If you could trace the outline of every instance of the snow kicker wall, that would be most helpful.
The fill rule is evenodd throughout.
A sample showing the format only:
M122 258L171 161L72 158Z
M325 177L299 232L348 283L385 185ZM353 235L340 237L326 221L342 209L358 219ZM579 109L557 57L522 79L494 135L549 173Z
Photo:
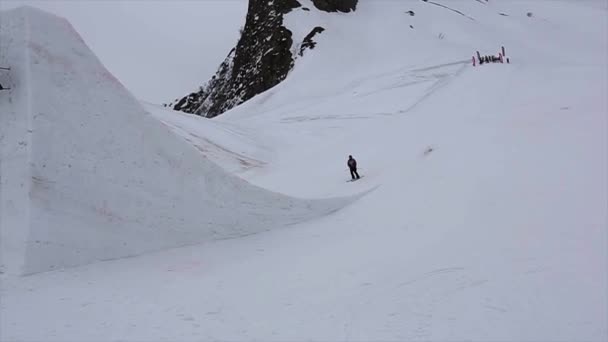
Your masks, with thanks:
M140 254L145 252L219 239L246 235L318 217L336 210L348 203L347 199L312 201L291 198L256 187L223 171L177 137L149 115L121 84L106 70L66 20L31 8L25 7L2 13L0 63L12 66L8 81L13 91L0 93L1 160L1 211L2 271L14 274L27 274Z

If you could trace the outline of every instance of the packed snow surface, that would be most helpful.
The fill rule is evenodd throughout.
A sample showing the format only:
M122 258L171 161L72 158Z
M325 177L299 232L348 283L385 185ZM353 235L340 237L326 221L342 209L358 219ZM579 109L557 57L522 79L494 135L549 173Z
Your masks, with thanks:
M213 240L242 236L315 218L336 210L347 204L348 200L300 200L262 189L224 171L152 117L99 62L67 21L26 7L4 13L2 19L8 54L5 58L11 66L14 92L6 93L1 105L3 137L2 162L2 252L2 268L11 273L32 273L134 255Z
M2 44L12 44L1 60L16 66L10 75L14 91L0 94L2 121L2 239L14 242L11 250L2 245L4 264L37 255L52 258L58 250L35 246L34 238L81 243L84 235L95 238L83 252L123 243L139 245L154 232L116 228L118 222L79 210L76 218L71 215L80 203L107 198L106 205L127 216L137 212L147 224L165 223L158 240L177 240L173 222L160 218L182 212L186 221L223 217L217 200L237 196L231 207L233 221L272 222L267 232L162 251L142 255L21 277L3 274L0 331L1 340L91 341L96 340L198 341L203 340L266 340L607 341L608 144L607 137L607 7L603 1L360 1L355 14L328 14L315 11L311 1L301 2L312 11L295 10L285 20L297 39L318 25L326 28L283 83L213 121L135 102L56 19L28 10L2 14L12 29L2 33ZM511 62L472 66L473 54L496 54L503 45ZM363 179L351 183L345 161L350 153L357 159ZM145 182L132 190L119 191L109 184L129 184L129 177ZM133 164L123 176L120 159ZM240 208L248 198L253 202L251 212ZM295 204L280 211L273 202ZM28 231L6 229L24 224ZM99 231L116 233L114 241ZM68 263L74 255L58 253ZM168 157L151 158L160 150Z

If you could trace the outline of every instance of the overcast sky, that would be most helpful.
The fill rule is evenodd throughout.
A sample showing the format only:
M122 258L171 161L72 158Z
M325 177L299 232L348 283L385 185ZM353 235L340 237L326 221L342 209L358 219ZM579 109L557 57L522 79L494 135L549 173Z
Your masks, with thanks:
M4 10L24 5L34 6L67 18L80 34L92 50L115 76L140 99L155 103L164 103L176 97L185 95L209 79L237 41L240 27L244 24L248 0L41 0L0 0L0 9Z

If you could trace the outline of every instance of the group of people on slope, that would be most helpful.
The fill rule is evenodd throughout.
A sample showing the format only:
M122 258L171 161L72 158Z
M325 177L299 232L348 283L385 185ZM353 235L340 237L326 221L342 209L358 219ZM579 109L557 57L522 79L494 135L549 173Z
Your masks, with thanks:
M497 56L493 55L489 55L485 56L481 56L479 59L480 66L481 65L485 63L503 63L503 56L501 55Z

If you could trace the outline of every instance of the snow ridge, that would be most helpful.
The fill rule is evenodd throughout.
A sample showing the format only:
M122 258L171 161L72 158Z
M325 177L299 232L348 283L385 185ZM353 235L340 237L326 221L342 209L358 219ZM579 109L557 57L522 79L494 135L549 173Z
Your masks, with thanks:
M21 94L19 102L2 101L3 120L15 119L2 125L2 134L8 136L9 144L3 144L2 183L3 233L3 268L10 273L27 274L135 255L169 248L246 235L312 219L334 211L349 203L352 199L300 200L261 189L225 172L171 132L148 113L100 63L67 21L31 8L21 8L1 14L8 27L2 38L12 53L31 54L26 59L10 54L6 62L14 66L18 82L9 96Z

